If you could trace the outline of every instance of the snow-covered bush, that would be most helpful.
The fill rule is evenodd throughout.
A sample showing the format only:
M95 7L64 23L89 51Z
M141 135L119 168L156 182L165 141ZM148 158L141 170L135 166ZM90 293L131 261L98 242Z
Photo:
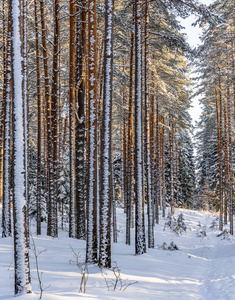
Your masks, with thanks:
M187 229L185 224L184 222L184 218L182 213L178 216L177 221L175 217L170 215L170 214L167 216L166 221L164 225L164 230L168 227L174 232L177 234L182 234Z
M211 229L217 229L218 227L218 219L217 218L213 220L210 227L208 228Z
M166 219L164 226L164 231L167 227L170 228L173 232L173 230L176 226L176 220L174 216L171 216L171 214L169 214Z
M180 213L179 217L178 215L177 224L179 233L182 234L182 232L186 231L187 229L186 225L184 221L184 218L182 213Z
M167 250L172 251L179 250L178 246L172 241L169 246L168 246L166 242L163 243L161 247L160 245L159 248L163 250Z
M200 238L203 238L207 236L206 231L206 226L202 226L200 222L199 222L197 226L198 226L198 227L197 231L196 236Z
M218 233L217 237L222 237L223 240L230 240L229 235L229 231L226 229L224 230L219 234Z

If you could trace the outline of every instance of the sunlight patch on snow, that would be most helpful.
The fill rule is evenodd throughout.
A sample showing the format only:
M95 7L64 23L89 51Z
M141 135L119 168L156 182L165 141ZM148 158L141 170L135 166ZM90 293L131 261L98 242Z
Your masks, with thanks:
M202 284L199 280L189 279L183 279L179 277L174 279L168 279L168 280L160 278L154 277L147 277L130 275L124 274L122 273L123 278L128 278L126 279L140 282L157 283L164 284L183 285L202 285Z

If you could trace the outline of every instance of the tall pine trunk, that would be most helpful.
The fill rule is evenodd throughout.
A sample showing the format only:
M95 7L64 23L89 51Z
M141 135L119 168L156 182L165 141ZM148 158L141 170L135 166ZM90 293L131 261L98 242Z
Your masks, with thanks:
M229 193L228 191L229 197L229 211L230 229L230 234L233 235L233 162L232 143L232 133L231 114L231 101L230 96L228 93L227 104L227 108L228 126L228 139L229 157Z
M40 71L40 60L39 39L39 32L38 28L39 24L38 17L38 13L37 0L34 0L35 26L35 31L36 53L36 72L37 98L38 118L37 127L38 125L37 132L37 194L36 199L37 213L37 235L41 235L41 182L42 178L41 177L42 151L42 113L41 92Z
M87 232L86 255L86 261L97 262L97 249L98 245L97 236L97 94L98 96L97 89L98 85L97 78L97 30L96 7L96 0L88 0L88 48L87 52L88 58L88 71L87 96L88 114L87 151Z
M12 164L11 161L10 140L11 132L10 134L11 112L11 107L10 103L11 99L11 42L11 23L10 8L9 11L7 21L7 25L4 29L6 30L6 40L4 57L5 65L4 70L5 70L4 74L3 99L3 110L4 108L3 115L3 145L4 149L3 164L3 197L2 206L3 204L2 213L2 237L7 237L11 235L11 219L10 196L10 190L11 186L10 179L10 169Z
M22 59L23 83L23 112L24 116L23 117L24 139L24 153L25 175L25 187L26 207L26 217L27 227L29 227L29 186L28 153L28 91L28 79L27 58L27 50L28 52L27 45L27 0L21 0L22 20L22 55L23 61Z
M128 115L128 132L127 153L127 197L126 218L126 244L130 245L131 241L131 230L130 232L131 226L132 207L133 197L133 72L134 44L134 35L135 34L131 33L131 39L130 60L130 72L129 93Z
M173 148L174 142L174 126L171 120L170 122L170 126L169 139L170 157L170 198L171 214L173 217L174 213L175 200L174 197L174 146Z
M144 56L145 63L144 68L145 66L145 85L144 83L145 89L145 128L146 126L145 135L145 143L146 169L146 182L147 194L148 216L148 248L154 248L154 220L153 209L152 186L152 179L151 172L152 164L151 166L152 161L150 155L150 121L149 86L149 67L148 63L149 57L149 0L146 0L145 3L145 58Z
M75 139L76 147L76 188L77 224L77 239L85 239L86 228L85 223L85 173L84 169L85 165L84 159L85 145L85 77L86 65L85 67L86 47L86 7L87 1L82 0L79 3L81 7L78 9L77 22L77 79L78 89L77 96L78 104L76 124L76 141Z
M75 0L70 0L70 45L69 68L69 143L70 155L69 153L70 161L70 201L69 224L69 236L75 239L76 235L76 194L75 187L76 189L75 160L75 108L76 110L75 103L75 96L76 74L76 68L75 64L76 50L76 4Z
M136 0L135 5L135 175L135 205L136 209L135 216L135 250L136 254L143 254L146 248L144 226L143 214L144 210L143 193L143 169L142 136L142 36L141 38L142 32L142 0Z
M122 88L122 96L123 100L122 115L122 158L122 182L123 190L122 188L123 196L124 208L124 212L128 213L127 212L127 192L128 188L127 183L127 131L126 104L126 100L125 89L123 85ZM124 72L124 67L123 68L123 74ZM123 60L123 64L124 66L124 61Z
M113 0L106 0L105 5L105 24L104 59L104 74L103 105L102 128L101 151L101 162L100 167L101 171L100 176L100 241L99 265L102 267L109 268L111 267L111 206L113 193L112 192L112 150L111 129L112 107L112 82L113 60L113 19L114 9Z
M151 189L152 205L151 209L152 209L153 218L154 218L155 208L154 206L156 202L156 183L157 185L156 178L156 168L155 145L155 107L154 102L155 98L153 92L154 94L154 84L152 83L150 93L150 118L149 116L150 122L150 139L149 137L150 142L150 146L151 172L151 183L152 181ZM152 74L152 82L153 82L154 78L153 73Z
M222 114L223 109L222 102L222 90L220 74L219 73L219 78L218 82L219 86L219 100L218 104L219 116L219 148L220 150L218 151L220 163L219 164L219 190L220 208L219 225L219 229L222 230L223 230L223 169L222 165L223 157L222 145L223 147L222 136L223 131ZM220 72L220 67L218 71Z
M160 197L161 182L160 173L160 144L159 125L159 98L157 94L156 109L156 139L155 137L156 145L156 161L155 166L156 164L156 171L155 169L156 175L156 189L155 208L155 215L157 225L159 222L159 215Z
M166 194L165 177L165 130L164 128L165 124L165 120L163 116L161 119L162 126L161 131L161 144L161 171L162 181L161 179L162 185L162 216L165 217L166 207Z
M47 230L47 235L51 236L53 233L53 226L52 222L53 218L52 201L53 201L52 196L52 174L53 170L52 159L52 146L51 123L51 107L50 90L49 69L47 39L46 24L45 17L44 0L40 0L40 14L41 20L42 42L43 56L44 78L45 89L44 104L44 141L45 141L44 145L44 149L45 155L44 153L45 167L45 183L44 187L47 198L47 213L48 217Z
M27 205L25 179L25 165L24 160L25 156L24 139L24 117L25 117L23 109L24 105L23 77L24 71L24 66L22 63L23 59L22 55L23 51L23 45L22 26L24 26L24 17L27 17L22 12L23 8L22 1L21 3L17 0L10 0L10 5L12 21L12 65L13 103L13 157L14 161L13 166L13 210L14 232L14 248L15 270L15 295L21 295L27 293L31 293L29 258L27 223L26 219Z
M59 0L54 0L54 32L53 55L53 66L52 75L51 110L51 124L52 136L51 140L52 144L52 168L53 166L52 174L52 181L51 185L52 189L52 208L51 206L52 214L52 230L51 235L54 237L58 236L57 208L57 203L58 193L57 189L58 173L58 115L59 97L58 93L59 89L58 90L59 82L59 49L60 51L59 42L59 33L60 35L59 28Z

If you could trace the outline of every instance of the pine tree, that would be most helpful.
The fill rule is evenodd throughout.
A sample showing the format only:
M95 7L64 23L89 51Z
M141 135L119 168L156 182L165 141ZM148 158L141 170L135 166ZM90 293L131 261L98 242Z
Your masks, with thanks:
M141 0L137 0L135 4L135 122L134 126L135 134L135 151L134 155L135 159L135 170L134 174L135 178L135 206L136 210L135 225L135 249L136 254L143 254L145 251L145 239L144 226L143 213L144 209L143 204L144 204L143 197L143 167L142 144L142 39L141 35L142 27L142 15L141 17L142 2Z
M114 11L113 0L106 0L105 5L106 18L105 19L104 65L104 81L103 104L102 132L101 147L101 154L100 191L100 242L99 265L102 267L111 268L111 217L112 189L112 147L111 130L112 108L112 80L113 58L113 17Z
M97 31L96 0L88 0L88 48L87 52L88 58L88 82L87 89L88 101L87 99L88 107L88 121L87 154L87 229L86 252L86 261L96 262L98 257L97 250L98 245L97 238L97 181L97 134L97 89L98 85L97 78Z
M40 61L39 40L39 32L38 28L39 24L38 17L38 11L37 0L34 0L34 9L35 23L35 27L36 57L36 61L37 83L36 81L37 89L37 100L38 118L37 127L38 125L37 131L38 129L37 136L37 197L36 202L37 208L37 235L41 235L41 198L42 188L41 184L42 180L41 175L42 153L42 110L41 91L40 70Z
M85 239L86 228L85 223L85 188L84 188L86 184L85 179L85 169L84 171L85 163L84 157L85 147L85 89L86 83L85 84L86 72L86 58L86 19L87 15L86 10L87 1L80 1L80 9L77 9L77 29L76 27L77 35L77 86L78 91L77 94L78 106L77 110L76 127L76 141L75 139L76 147L76 189L77 225L77 239Z
M23 128L24 124L23 101L24 101L23 82L22 54L23 44L22 27L25 21L22 17L22 1L21 3L17 0L12 0L10 3L10 8L12 20L12 59L13 103L13 155L14 159L13 170L13 210L14 232L14 247L15 269L15 295L21 295L27 293L31 293L30 273L29 264L29 257L27 225L26 217L27 209L27 205L25 179L25 169L24 158L25 154L24 149L24 132Z
M149 89L149 67L148 63L149 55L149 1L147 0L145 3L145 82L144 86L145 90L145 118L144 122L145 126L145 144L144 148L146 159L145 165L146 169L146 183L147 193L148 215L148 248L154 248L154 214L152 194L152 187L153 181L152 183L151 168L150 147L150 112Z
M3 198L2 205L3 203L2 212L2 237L7 237L11 235L11 208L10 193L11 187L10 174L11 162L10 141L11 105L10 106L11 98L10 99L11 91L11 82L10 84L11 78L11 23L10 8L7 19L7 27L5 24L6 36L6 40L4 46L5 47L4 60L5 65L4 70L5 70L4 75L4 84L3 88L4 90L3 99L4 103L3 110L4 108L3 115L4 120L3 127L4 131L3 132L3 143L4 147L3 166ZM4 0L5 6L6 4Z
M76 110L75 103L75 95L76 73L76 68L75 64L76 60L75 58L76 52L76 6L74 0L70 0L70 45L69 68L69 84L70 92L69 97L70 95L69 108L69 139L70 155L69 153L70 159L70 206L69 229L69 236L75 238L76 236L76 223L75 225L76 217L76 195L75 188L76 184L75 165L75 108Z

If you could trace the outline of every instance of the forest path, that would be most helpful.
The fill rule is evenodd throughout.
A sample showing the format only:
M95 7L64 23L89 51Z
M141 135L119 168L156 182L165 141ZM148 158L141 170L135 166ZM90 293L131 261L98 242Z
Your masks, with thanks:
M200 244L187 252L202 259L202 268L203 272L201 280L201 286L200 291L201 299L206 300L235 300L235 274L234 270L235 260L235 246L231 237L223 237L225 236L218 237L219 232L218 228L212 229L210 227L213 219L211 214L204 214L203 218L201 221L201 226L197 232L201 232L205 230L206 236L201 240L202 244L200 247ZM205 241L207 241L207 245L205 245Z
M165 226L166 219L160 217L160 224L155 225L155 249L147 249L147 253L135 256L134 229L131 233L132 241L131 246L125 245L125 213L119 207L117 211L118 233L118 244L112 244L112 263L115 267L115 261L120 270L121 282L116 290L112 290L115 279L114 272L110 270L102 270L109 286L109 290L100 269L95 265L89 265L89 275L86 294L79 293L79 286L81 275L76 263L71 247L79 254L79 261L83 264L85 255L85 241L70 239L67 231L60 231L58 239L46 236L46 225L42 223L42 236L35 236L36 227L34 222L30 225L38 251L43 251L39 257L39 269L43 274L43 284L46 289L43 294L43 300L76 300L81 298L91 300L205 300L235 300L235 237L228 235L229 239L223 239L217 236L220 232L217 227L213 229L211 228L212 221L216 221L216 216L206 212L181 209L176 209L175 218L182 212L187 228L186 232L177 234ZM13 267L14 262L13 239L9 238L0 238L0 300L15 300L13 293L14 274ZM34 253L30 250L30 260L32 283L33 290L35 294L19 297L19 300L38 300L39 292ZM163 245L171 246L171 242L178 246L178 251L163 250ZM1 205L0 207L0 223L1 221Z
M216 235L210 232L209 236L211 240L212 244L210 251L210 258L208 261L208 266L205 275L203 285L204 300L205 299L231 300L235 299L235 273L233 268L235 261L235 249L234 244L229 244L229 240L224 240L220 237L214 236Z

